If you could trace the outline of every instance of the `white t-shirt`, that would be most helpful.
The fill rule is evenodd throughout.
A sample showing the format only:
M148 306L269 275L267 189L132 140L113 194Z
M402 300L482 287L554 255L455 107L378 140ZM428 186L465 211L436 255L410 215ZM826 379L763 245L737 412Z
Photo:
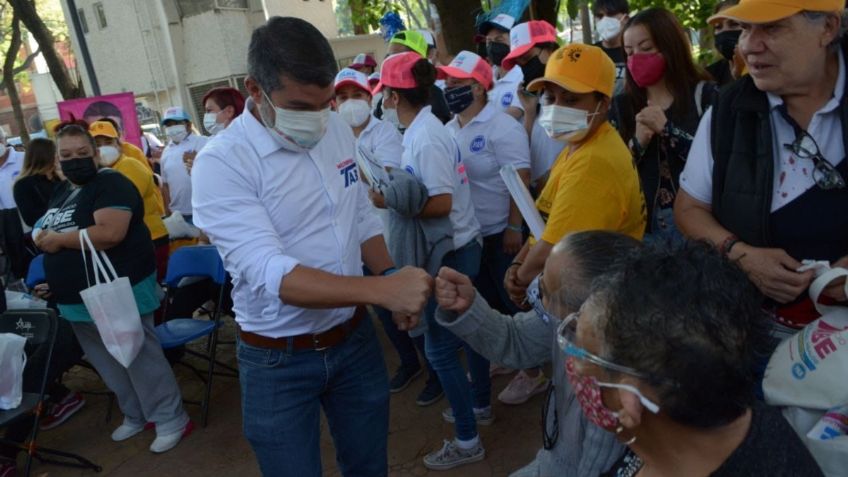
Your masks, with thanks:
M8 155L6 160L0 168L0 209L11 209L16 208L16 204L13 193L13 185L22 168L24 156L23 152L18 151L11 147L7 147Z
M401 163L401 159L403 152L403 137L395 126L387 122L382 121L372 116L368 124L360 134L356 141L356 147L361 147L368 152L370 156L382 162L384 167L399 168Z
M778 109L783 103L782 98L767 92L770 109L770 120L772 128L774 159L775 163L771 213L795 200L808 190L815 186L815 181L812 175L814 164L812 159L804 159L797 157L784 145L794 143L796 135L793 127ZM680 187L695 199L705 204L712 204L712 191L714 158L712 154L711 135L712 109L708 109L703 116L693 140L684 170L680 177ZM846 153L843 141L839 105L845 92L846 68L843 56L839 54L839 72L834 93L830 100L814 114L807 130L817 144L823 157L833 166L840 164L845 158Z
M458 115L445 126L453 133L459 149L461 160L466 165L471 191L471 198L483 237L502 232L507 226L510 209L510 194L499 172L502 167L510 163L517 169L530 169L529 143L525 130L519 122L501 110L499 106L489 102L465 127L460 127Z
M430 196L452 194L452 208L450 214L450 219L454 229L454 248L459 249L480 235L480 226L475 216L465 164L462 161L455 142L447 128L431 112L429 107L425 107L418 114L406 130L403 137L404 150L400 166L413 175L427 187Z
M523 73L520 67L514 67L502 78L495 81L492 88L488 93L488 97L491 104L494 104L505 110L510 107L515 107L523 111L523 107L518 96L518 89L523 79ZM498 67L493 66L493 78L497 78Z
M566 147L566 143L552 139L539 124L538 117L533 126L530 142L531 172L531 185L535 183L546 176L564 148Z
M185 216L192 216L192 207L191 203L192 193L191 178L186 169L183 160L183 153L190 151L200 151L206 144L209 138L191 133L182 141L178 144L171 141L164 150L160 159L162 183L168 185L170 197L169 207L171 211L178 211Z

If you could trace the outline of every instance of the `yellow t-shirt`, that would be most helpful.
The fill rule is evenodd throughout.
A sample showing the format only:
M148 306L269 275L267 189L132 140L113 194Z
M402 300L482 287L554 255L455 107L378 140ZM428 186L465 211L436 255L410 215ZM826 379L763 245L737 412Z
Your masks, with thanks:
M637 171L630 152L616 130L608 123L604 123L588 141L581 145L569 158L570 146L563 150L552 167L549 179L536 202L536 207L547 222L541 239L554 245L568 233L590 230L605 230L619 232L641 240L645 231L647 219L646 203Z
M142 150L133 144L121 141L122 156L129 157L138 161L145 166L148 170L152 171L152 168L147 158Z
M132 159L122 155L112 168L124 174L135 186L139 192L143 200L144 214L144 222L151 234L151 238L155 240L168 235L168 233L163 221L164 210L163 199L160 191L153 181L153 176L151 171L145 168Z

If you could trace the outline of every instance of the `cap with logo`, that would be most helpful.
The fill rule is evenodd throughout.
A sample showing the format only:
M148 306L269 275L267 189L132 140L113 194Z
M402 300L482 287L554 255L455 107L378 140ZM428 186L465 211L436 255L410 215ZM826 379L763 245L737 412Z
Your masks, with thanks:
M478 28L478 33L485 36L493 29L497 29L503 32L509 32L515 26L515 18L507 14L500 14L481 23Z
M166 109L165 113L161 122L163 126L166 121L189 121L191 120L185 110L181 107L173 106Z
M833 12L842 11L845 6L844 0L740 0L738 4L727 8L709 18L708 22L712 24L717 20L728 18L745 23L768 23L787 18L803 11L818 12Z
M119 139L119 135L115 128L110 122L106 121L96 121L91 123L89 127L89 133L94 137L100 136Z
M556 29L549 23L543 20L533 20L514 26L510 31L510 41L511 51L502 62L502 67L508 70L512 68L515 64L516 59L522 56L532 49L536 45L544 43L557 43L558 39Z
M615 65L609 57L601 48L589 45L575 43L556 50L547 61L544 76L533 81L527 86L527 90L533 92L539 91L544 88L544 83L552 83L574 93L588 93L597 91L612 98L615 83L616 73Z
M492 68L488 62L477 54L464 50L457 54L448 66L437 66L437 79L443 79L450 77L461 79L474 79L483 86L487 90L491 88L493 79Z
M428 46L427 42L423 35L417 31L405 30L395 34L389 42L405 46L423 57L427 57Z
M356 56L352 62L349 67L355 69L363 67L376 67L377 63L373 56L365 53L361 53Z
M365 74L350 68L344 68L336 75L334 85L335 92L338 92L339 88L346 85L353 85L371 94L371 89L369 85L367 76Z
M414 77L412 70L415 64L423 58L415 52L404 52L389 56L384 61L381 70L380 83L374 88L373 93L376 94L386 86L393 88L404 89L409 89L416 88L418 85Z

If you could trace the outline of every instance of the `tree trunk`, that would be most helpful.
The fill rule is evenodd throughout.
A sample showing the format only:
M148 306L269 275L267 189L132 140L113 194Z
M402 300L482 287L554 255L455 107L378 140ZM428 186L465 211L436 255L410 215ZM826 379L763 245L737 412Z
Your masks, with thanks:
M20 23L17 13L13 14L11 35L9 47L6 53L3 65L3 83L12 106L15 119L18 124L22 144L26 145L29 141L29 137L19 95L17 89L15 82L15 65L21 46L21 34Z
M21 21L39 45L52 77L64 99L78 98L85 96L79 84L75 82L69 73L62 58L58 53L55 47L55 41L52 34L37 13L34 2L30 0L7 0L14 10L14 14Z
M351 20L353 27L353 33L356 35L360 35L367 34L367 27L362 23L365 17L364 6L364 0L348 0L348 5L351 12Z
M460 50L476 51L474 40L475 35L474 16L480 8L480 0L432 0L439 13L445 45L448 54L452 56L457 54Z
M580 13L583 35L583 43L590 45L593 43L592 39L592 35L591 14L589 8L588 1L581 1L580 6Z

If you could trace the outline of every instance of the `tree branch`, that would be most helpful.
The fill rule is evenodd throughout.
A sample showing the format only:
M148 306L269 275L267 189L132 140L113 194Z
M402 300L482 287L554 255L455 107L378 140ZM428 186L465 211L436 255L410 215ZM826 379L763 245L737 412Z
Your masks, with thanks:
M13 76L23 72L27 71L30 67L37 56L41 54L41 48L39 47L36 51L27 56L23 63L17 67L13 69Z

